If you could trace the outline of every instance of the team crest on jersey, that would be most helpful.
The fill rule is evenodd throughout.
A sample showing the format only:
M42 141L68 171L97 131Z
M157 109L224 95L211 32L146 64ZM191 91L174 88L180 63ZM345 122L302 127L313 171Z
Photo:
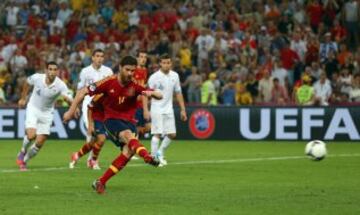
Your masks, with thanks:
M160 83L157 88L160 90L164 90L164 86Z
M203 109L197 109L192 113L189 121L189 125L190 131L193 135L195 137L199 139L206 139L210 137L213 133L215 129L215 119L212 113L207 110Z

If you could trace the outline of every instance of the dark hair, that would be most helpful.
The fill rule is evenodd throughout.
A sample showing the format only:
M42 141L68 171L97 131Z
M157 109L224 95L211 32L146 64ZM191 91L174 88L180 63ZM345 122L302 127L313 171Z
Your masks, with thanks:
M170 55L167 53L163 53L165 54L160 55L159 59L160 63L161 61L167 59L171 59Z
M126 56L123 58L122 59L120 63L120 66L130 65L137 66L137 59L132 56Z
M48 66L51 65L56 65L54 66L59 67L57 63L54 61L50 61L46 63L46 68L50 67Z
M278 78L274 78L273 81L274 82L279 82L279 79Z
M139 57L141 53L143 53L147 54L146 50L142 49L141 49L139 50L138 51L136 57Z
M94 51L93 49L92 56L96 56L94 55L99 52L104 54L104 51L101 49L95 49Z

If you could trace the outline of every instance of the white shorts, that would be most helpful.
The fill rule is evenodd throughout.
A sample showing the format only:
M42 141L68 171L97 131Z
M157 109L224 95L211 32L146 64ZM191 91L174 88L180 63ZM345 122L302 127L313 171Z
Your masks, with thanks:
M175 118L174 113L168 114L160 114L151 112L151 134L174 134L176 133Z
M53 111L47 111L45 112L33 107L28 105L26 109L25 129L32 128L36 129L36 134L39 135L49 135L50 133L50 129L52 124L53 118Z

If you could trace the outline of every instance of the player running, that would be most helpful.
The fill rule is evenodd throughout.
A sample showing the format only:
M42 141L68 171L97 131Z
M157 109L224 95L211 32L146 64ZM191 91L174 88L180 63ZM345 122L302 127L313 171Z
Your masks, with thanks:
M78 90L84 87L86 87L95 82L103 79L109 76L113 75L113 71L108 67L103 65L104 59L104 51L100 49L95 49L92 54L92 64L86 67L81 70L79 78L80 80L78 84ZM78 152L74 152L71 157L71 161L69 165L70 168L74 168L79 158L91 151L96 141L96 138L93 138L93 133L89 132L88 107L93 97L87 95L84 99L82 105L82 114L84 123L86 128L87 128L86 141L85 143ZM87 163L87 167L94 169L100 169L97 161L91 160L92 154L90 153Z
M47 62L46 67L45 74L41 74L37 73L29 77L28 78L24 86L21 97L18 103L20 107L24 107L26 103L26 98L30 89L30 85L34 87L29 101L26 108L26 118L25 122L26 134L23 139L23 142L21 150L18 154L17 159L17 163L21 171L27 170L27 163L32 158L40 151L50 133L50 128L52 124L54 111L54 105L59 95L63 96L66 102L71 103L72 99L71 92L63 81L57 77L58 73L58 65L54 62ZM29 147L32 142L34 142L30 148Z
M80 149L80 150L72 154L72 160L69 165L69 168L73 169L80 158L86 154L91 150L93 151L90 158L88 161L88 167L97 170L101 169L98 163L98 157L101 150L105 142L106 138L106 133L105 128L103 123L104 119L104 112L102 104L103 98L103 94L98 94L93 97L92 100L88 106L88 131L92 136L93 138L91 142L93 145L88 144L84 144Z
M125 167L128 162L135 153L142 158L147 163L154 166L158 166L160 162L150 155L144 146L139 141L136 136L136 130L134 117L137 105L137 97L140 95L157 99L162 99L162 94L158 91L152 91L132 82L134 71L137 65L137 61L134 57L126 56L121 60L118 75L114 75L101 81L97 82L79 90L70 108L64 115L64 122L68 121L72 118L79 103L83 100L86 95L104 94L104 99L103 104L105 116L104 124L108 134L112 139L121 142L122 153L112 162L112 164L100 178L94 181L93 188L100 194L105 192L105 186L108 180Z

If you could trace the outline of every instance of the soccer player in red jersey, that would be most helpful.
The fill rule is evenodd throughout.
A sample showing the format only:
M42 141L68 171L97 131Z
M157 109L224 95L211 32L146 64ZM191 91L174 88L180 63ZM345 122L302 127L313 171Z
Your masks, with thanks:
M103 94L96 94L93 98L89 105L87 110L88 112L88 132L93 136L92 140L88 143L86 143L81 147L79 151L73 153L71 157L71 161L69 165L70 168L73 169L80 158L92 150L91 158L86 162L88 162L87 166L92 169L97 170L101 169L98 163L98 156L104 143L106 139L106 132L103 121L104 121L104 111L102 105L103 98Z
M139 141L136 136L136 130L134 117L137 106L137 98L140 94L146 97L151 97L155 99L162 99L162 94L158 91L153 91L145 88L133 82L133 76L137 63L136 57L126 56L121 60L118 74L97 82L89 86L78 91L74 100L68 111L63 116L64 122L68 122L74 115L77 107L86 95L90 95L90 96L103 93L104 100L103 103L105 118L104 124L110 138L117 140L121 145L122 151L118 157L113 161L111 165L102 176L93 182L93 188L100 194L105 192L105 186L108 180L125 167L128 162L133 155L136 154L144 159L145 163L155 166L159 166L159 161L150 155L148 151Z
M143 108L143 105L147 105L147 102L143 104L142 100L139 96L138 101L138 106L136 111L135 118L137 120L137 124L136 124L139 135L140 136L150 131L151 127L150 118L150 114L148 110L148 108ZM139 50L137 57L137 66L134 73L134 82L144 87L147 85L148 73L146 66L147 60L147 53L144 51Z

